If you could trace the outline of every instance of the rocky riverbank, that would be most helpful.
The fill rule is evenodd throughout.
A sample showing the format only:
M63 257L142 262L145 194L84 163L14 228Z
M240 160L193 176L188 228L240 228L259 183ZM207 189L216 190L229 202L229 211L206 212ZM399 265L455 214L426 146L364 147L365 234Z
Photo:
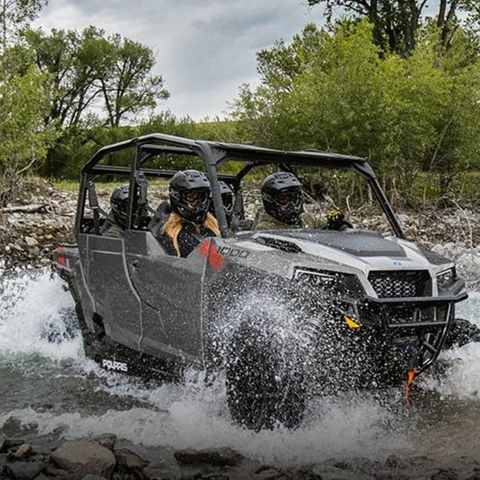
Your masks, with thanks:
M366 480L370 479L383 480L425 479L434 480L478 480L480 476L480 458L459 457L456 462L448 458L442 465L424 456L403 457L391 455L383 462L369 460L365 458L355 458L347 460L334 459L297 469L282 469L246 458L230 448L199 450L176 450L166 447L149 448L130 444L118 439L115 435L106 433L92 438L69 441L33 438L28 442L23 439L0 436L0 480L45 480L49 479L68 480L156 480L179 479L241 480L245 479L272 480Z
M73 242L73 230L76 212L77 192L58 190L45 181L39 180L31 183L4 208L0 210L0 257L6 261L6 267L11 268L20 265L40 266L49 264L52 252L58 245ZM437 210L431 207L418 211L398 211L398 218L408 238L426 244L431 247L453 243L475 249L480 243L480 210L459 206L455 208ZM389 231L386 219L378 210L366 206L355 211L347 212L347 216L356 228L371 228L385 232ZM261 204L258 189L253 188L246 195L246 216L252 218ZM150 185L149 190L149 201L154 207L167 197L168 187L161 185ZM114 187L97 190L99 201L104 209L108 210L109 198Z

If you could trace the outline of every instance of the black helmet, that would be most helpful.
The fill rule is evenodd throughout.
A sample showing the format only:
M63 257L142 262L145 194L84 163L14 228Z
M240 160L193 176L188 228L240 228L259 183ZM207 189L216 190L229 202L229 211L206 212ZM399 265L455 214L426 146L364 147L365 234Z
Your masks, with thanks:
M219 181L220 191L225 212L228 224L229 223L233 214L234 200L234 195L233 191L227 183L223 181ZM213 201L210 206L211 213L215 213L214 210ZM210 199L212 196L210 193Z
M128 185L123 185L116 188L115 189L112 194L110 200L112 214L116 223L120 226L125 229L127 228L128 220L128 209L129 187Z
M293 225L300 223L300 216L303 211L303 195L300 181L291 173L287 172L279 172L268 176L264 180L261 188L262 198L265 210L270 215L282 222Z
M193 222L198 223L204 221L208 212L210 204L210 183L204 173L196 170L188 170L178 172L172 177L169 187L171 209L182 217Z

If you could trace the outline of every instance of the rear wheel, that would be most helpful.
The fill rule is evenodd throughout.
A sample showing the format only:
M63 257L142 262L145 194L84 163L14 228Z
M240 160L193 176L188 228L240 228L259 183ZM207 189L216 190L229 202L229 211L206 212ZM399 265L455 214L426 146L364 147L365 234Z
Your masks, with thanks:
M249 429L260 430L264 428L272 428L280 424L287 428L296 428L302 420L306 404L305 374L302 368L302 347L293 335L279 335L270 330L244 322L234 333L229 343L226 371L227 395L229 409L234 420Z

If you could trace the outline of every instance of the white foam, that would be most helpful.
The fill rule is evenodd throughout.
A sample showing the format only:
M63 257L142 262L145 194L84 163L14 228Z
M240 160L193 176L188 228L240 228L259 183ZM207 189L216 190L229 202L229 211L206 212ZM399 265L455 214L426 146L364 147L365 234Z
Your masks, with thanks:
M393 413L374 402L359 397L352 401L322 399L322 406L316 405L314 418L310 418L304 427L294 431L280 429L256 433L234 426L226 412L224 396L213 394L211 389L201 389L196 393L172 386L164 386L149 394L150 399L157 394L163 409L147 408L136 408L125 411L111 410L102 415L82 417L79 413L67 413L55 416L49 413L37 412L31 409L18 410L5 415L0 415L0 428L9 417L20 419L23 425L37 425L39 434L48 434L59 428L64 429L66 438L82 438L106 432L111 432L122 438L148 446L167 446L175 449L186 448L211 448L230 447L251 458L279 465L303 465L339 456L359 456L375 458L382 458L391 451L410 450L412 446L405 436L392 431L384 426L393 420Z
M61 335L65 333L66 326L64 321L65 315L72 313L73 301L70 293L64 290L62 280L57 276L51 276L49 270L42 270L33 272L20 271L15 275L7 275L0 278L0 356L25 355L38 354L42 356L57 360L82 357L82 340L78 337L58 342L49 341L47 328L56 329Z

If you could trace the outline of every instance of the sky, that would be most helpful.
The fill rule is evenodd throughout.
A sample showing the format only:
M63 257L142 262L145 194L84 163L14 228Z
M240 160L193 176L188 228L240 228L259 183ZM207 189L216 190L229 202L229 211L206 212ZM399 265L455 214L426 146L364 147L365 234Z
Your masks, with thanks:
M165 86L172 96L160 105L160 109L169 109L177 116L188 116L197 121L207 118L223 117L229 103L236 98L239 88L243 83L258 85L258 76L256 72L256 54L259 50L273 45L276 40L283 39L288 42L308 22L323 23L322 8L309 8L305 0L93 0L49 0L49 4L34 25L48 31L52 28L63 29L82 29L90 25L102 28L109 34L119 33L123 36L147 45L153 49L157 59L154 73L163 75Z

